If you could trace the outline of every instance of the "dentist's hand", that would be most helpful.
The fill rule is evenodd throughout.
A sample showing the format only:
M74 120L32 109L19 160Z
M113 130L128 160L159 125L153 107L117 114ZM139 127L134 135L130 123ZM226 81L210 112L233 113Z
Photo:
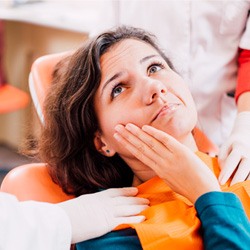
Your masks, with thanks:
M82 241L101 236L109 232L117 226L121 224L134 223L139 223L145 220L144 216L138 214L148 207L149 201L143 198L133 197L138 193L138 189L133 187L123 188L110 189L92 194L88 194L57 204L64 209L70 220L72 228L72 243L76 243Z
M143 126L141 129L132 124L127 124L125 127L121 125L117 125L116 128L117 133L114 136L121 144L143 163L155 171L154 172L166 182L172 190L184 196L194 203L202 194L212 191L220 191L219 184L215 176L205 163L193 152L188 148L166 133L149 126Z
M219 160L221 168L221 172L219 178L219 180L222 185L226 183L229 178L234 174L231 184L232 185L238 182L240 182L250 178L249 173L250 175L250 112L244 111L246 112L240 112L237 117L232 131L230 136L228 140L222 146L219 153Z

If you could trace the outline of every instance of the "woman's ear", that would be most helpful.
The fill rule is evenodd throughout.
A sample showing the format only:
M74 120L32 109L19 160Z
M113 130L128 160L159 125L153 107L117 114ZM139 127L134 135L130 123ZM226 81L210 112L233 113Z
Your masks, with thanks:
M116 153L113 149L109 148L108 144L105 141L103 137L99 131L97 131L96 133L95 131L94 139L94 143L96 150L100 152L101 154L105 156L110 157L114 156L115 152Z

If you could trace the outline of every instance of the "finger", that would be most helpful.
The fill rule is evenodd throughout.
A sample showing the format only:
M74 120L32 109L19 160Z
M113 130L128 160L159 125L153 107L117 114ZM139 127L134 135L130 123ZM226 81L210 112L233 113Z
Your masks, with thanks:
M127 124L125 128L135 135L148 146L145 151L144 154L145 155L151 160L151 165L147 165L155 171L158 171L158 168L163 164L165 165L171 161L172 161L173 156L173 152L170 151L168 147L168 146L172 144L168 142L171 140L175 141L175 139L168 135L164 132L149 126L147 126L153 129L153 133L151 134L148 133L143 131L143 130L132 124ZM176 141L176 145L177 147L182 144ZM175 153L179 151L176 147L175 149ZM172 148L173 150L173 145Z
M139 139L136 132L135 135L129 131L123 126L121 125L117 125L115 129L116 129L117 133L114 134L115 139L121 143L126 149L138 159L146 165L151 167L151 166L156 164L154 160L155 159L159 160L160 161L161 154L159 154L159 152L154 151L145 143ZM155 144L160 143L156 141Z
M155 153L155 152L151 150L150 149L147 145L141 145L137 144L135 145L126 140L126 139L119 134L115 132L114 137L114 138L124 146L127 150L139 160L146 165L150 167L153 165L157 164L156 163L153 159L154 157L156 158L160 156ZM150 151L151 151L151 158L147 157ZM152 156L152 152L154 152L154 156ZM135 143L134 140L133 143ZM159 160L160 162L160 159Z
M241 160L241 155L239 151L235 149L229 154L225 162L225 166L223 167L219 176L219 181L221 185L224 185L228 180L234 171L237 167Z
M115 219L115 223L114 228L118 226L118 225L125 224L130 224L139 223L143 222L146 218L146 217L142 215L138 215L138 216L121 217L119 217Z
M142 128L143 132L144 131L153 137L157 140L161 142L170 152L175 153L180 149L183 145L180 143L174 138L166 133L155 128L151 126L145 125Z
M231 142L229 142L225 143L220 149L219 152L218 159L221 164L220 163L220 167L223 167L225 164L225 162L228 156L231 152L232 151L232 147Z
M241 182L246 180L250 172L250 161L246 159L242 159L238 167L237 171L234 176L230 184L230 186L236 183Z
M148 205L123 205L125 206L120 206L116 207L114 214L114 217L121 217L137 215L141 213L141 212L149 207Z
M114 204L119 206L120 205L147 205L149 204L149 200L145 198L139 197L128 197L120 196L122 197L117 197L113 198L113 200Z
M125 145L128 144L128 145L131 144L138 148L142 147L141 148L140 151L144 152L144 147L146 146L142 139L141 141L138 135L140 129L134 125L131 127L131 132L128 125L126 129L125 126L118 124L115 128L115 129L118 134L125 139L127 143L124 143ZM143 138L142 134L141 137L142 138Z
M105 194L108 195L110 197L127 196L127 197L130 196L134 196L138 193L138 189L135 187L127 187L123 188L111 188L107 190L99 192L101 193L99 194L103 193L107 193Z
M165 145L164 148L162 147L163 145L160 141L152 136L145 132L144 131L133 124L128 124L124 127L128 130L134 135L139 138L141 142L145 143L150 149L154 151L158 154L163 149L166 151Z
M116 128L116 131L128 142L134 146L136 148L143 154L144 154L146 150L154 150L157 155L158 155L159 149L159 145L161 145L161 143L156 140L151 136L141 130L140 128L133 124L127 124L125 127L120 125L119 124Z

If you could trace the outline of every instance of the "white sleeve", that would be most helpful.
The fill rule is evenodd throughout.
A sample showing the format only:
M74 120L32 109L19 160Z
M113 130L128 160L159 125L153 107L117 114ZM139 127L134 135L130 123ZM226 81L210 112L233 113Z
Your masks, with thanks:
M63 209L54 204L30 201L20 202L13 196L5 193L0 193L0 249L9 250L19 249L20 250L60 250L66 250L70 249L71 237L71 227L69 219Z

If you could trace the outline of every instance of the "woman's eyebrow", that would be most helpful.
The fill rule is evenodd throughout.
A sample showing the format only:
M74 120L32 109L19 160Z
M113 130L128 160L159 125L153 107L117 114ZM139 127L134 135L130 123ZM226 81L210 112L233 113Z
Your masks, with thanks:
M157 55L150 55L143 58L139 61L140 63L141 64L150 59L156 57L160 57L160 56L156 54Z
M102 96L104 90L108 84L118 78L122 75L122 72L119 72L114 75L104 83L101 93Z

